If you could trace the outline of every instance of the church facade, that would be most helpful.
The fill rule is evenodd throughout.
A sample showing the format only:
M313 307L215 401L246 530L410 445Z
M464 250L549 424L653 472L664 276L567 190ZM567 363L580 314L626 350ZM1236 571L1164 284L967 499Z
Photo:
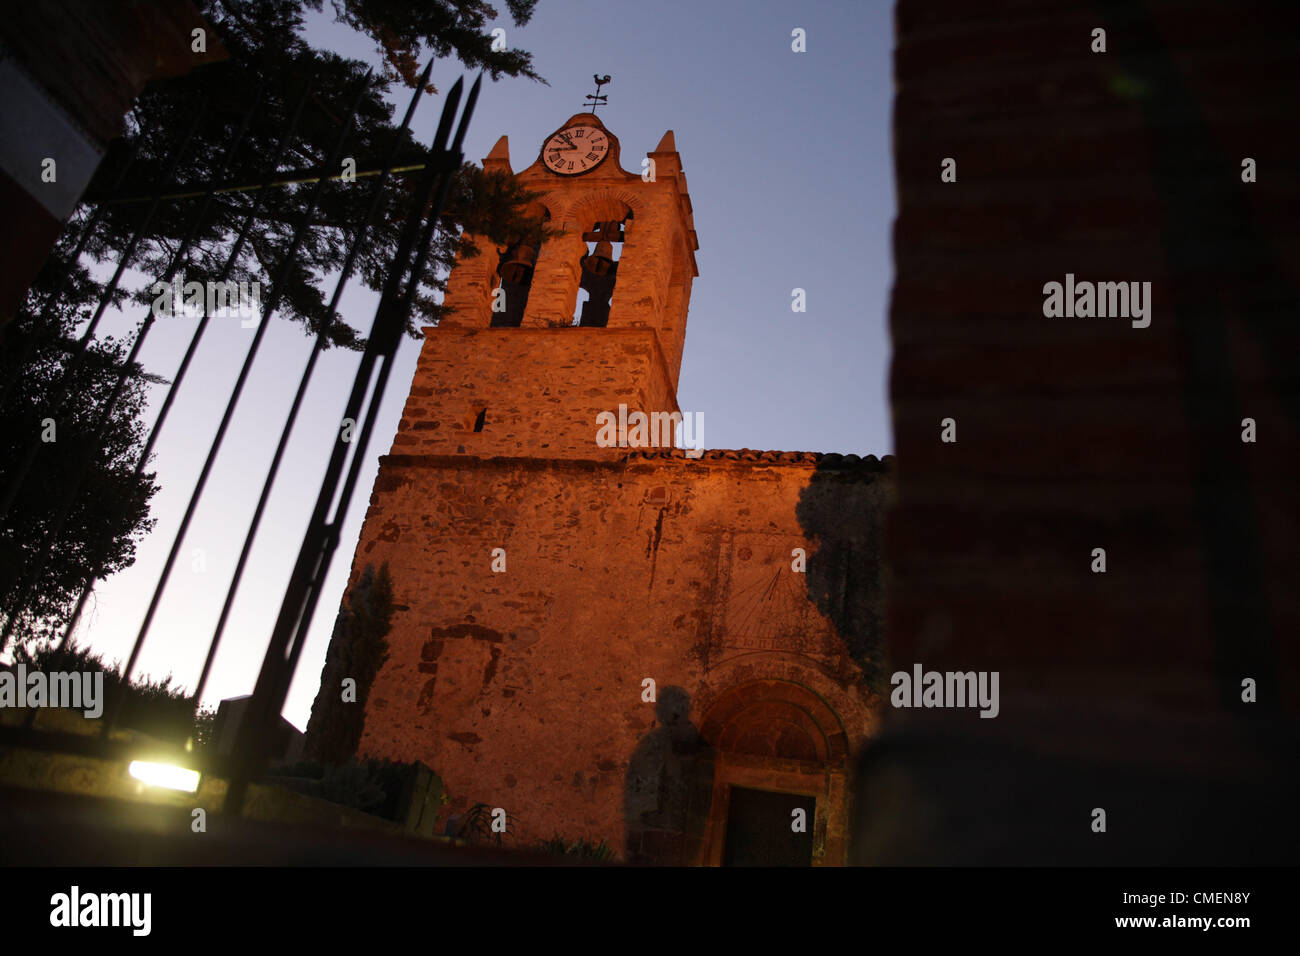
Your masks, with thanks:
M676 394L698 244L687 185L671 131L629 172L620 161L620 140L592 113L579 113L560 126L526 169L514 174L504 136L483 162L534 189L551 234L538 245L499 250L485 243L453 269L445 301L453 311L426 335L399 430L380 468L352 567L353 584L368 566L389 565L396 601L386 662L363 697L365 723L358 755L426 763L441 776L455 814L480 804L506 811L508 844L523 846L556 835L607 842L625 861L670 864L843 864L848 840L850 756L876 732L886 689L880 639L882 518L890 498L889 458L668 447L680 412Z

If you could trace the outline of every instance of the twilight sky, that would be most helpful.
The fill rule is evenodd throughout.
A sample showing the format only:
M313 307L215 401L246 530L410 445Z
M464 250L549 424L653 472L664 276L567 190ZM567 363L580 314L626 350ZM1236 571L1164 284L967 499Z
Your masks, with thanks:
M706 447L883 454L893 452L887 404L887 297L892 275L888 238L896 211L889 135L892 86L892 4L887 0L605 0L542 0L531 24L518 30L503 16L507 42L533 52L535 67L550 86L514 78L485 83L467 139L465 158L480 162L500 135L508 134L515 171L531 163L542 140L582 106L596 72L613 75L599 117L621 139L625 169L639 171L639 160L672 128L688 181L700 245L679 390L682 411L704 413ZM285 415L312 343L298 327L273 319L145 646L139 671L194 685ZM331 349L322 356L264 519L204 698L207 703L251 692L360 354ZM252 334L234 318L213 320L160 440L154 463L162 487L153 502L156 531L140 545L136 565L98 586L78 636L110 659L126 659ZM391 445L420 346L408 338L402 344L341 542L284 712L304 729L378 464ZM192 318L158 321L141 356L146 368L170 379L192 332ZM379 66L379 57L364 39L332 21L329 3L306 29L312 43ZM340 309L353 325L368 329L377 296L352 285ZM417 139L428 142L443 99L426 96L414 123ZM434 65L433 83L445 91L464 70L450 59ZM124 336L140 316L109 315L105 332ZM793 29L806 30L806 53L791 51ZM806 290L807 312L792 312L791 292ZM410 91L395 86L392 98L404 107ZM155 387L151 415L163 396Z

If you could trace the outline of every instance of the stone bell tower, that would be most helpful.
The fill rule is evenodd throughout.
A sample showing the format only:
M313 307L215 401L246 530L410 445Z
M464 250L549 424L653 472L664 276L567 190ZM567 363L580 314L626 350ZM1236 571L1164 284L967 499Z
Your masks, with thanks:
M389 566L394 599L386 662L359 700L365 719L357 755L425 763L441 777L448 800L438 825L452 832L484 807L509 815L506 843L526 847L553 836L604 842L625 860L662 863L843 862L847 845L847 760L875 724L873 623L879 589L874 562L888 481L879 460L809 453L612 447L599 441L601 412L673 413L697 248L690 199L671 131L625 170L617 137L592 113L578 113L545 138L530 166L514 173L504 136L483 162L536 192L544 239L502 250L479 240L480 255L462 257L450 277L446 302L453 310L426 334L401 425L378 473L352 567L354 585L369 567ZM317 704L338 700L340 676L326 666ZM862 567L846 574L850 554Z
M590 459L619 452L596 446L596 415L624 403L630 408L674 413L692 279L698 274L694 254L698 247L685 177L671 130L632 172L622 168L619 139L592 113L579 113L566 120L542 145L530 166L514 174L507 139L503 136L484 160L484 169L504 171L541 196L530 212L542 218L551 234L538 247L522 245L502 250L471 236L480 254L461 257L451 273L445 303L452 311L437 327L429 327L393 453L407 454L568 458Z

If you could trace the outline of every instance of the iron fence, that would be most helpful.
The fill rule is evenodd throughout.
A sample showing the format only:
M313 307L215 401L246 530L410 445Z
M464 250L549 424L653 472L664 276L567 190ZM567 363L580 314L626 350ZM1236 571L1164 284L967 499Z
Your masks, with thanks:
M371 180L367 210L354 228L328 305L289 406L218 617L213 626L190 712L196 713L302 403L360 250L365 246L390 179L397 174L419 172L421 177L403 225L341 420L362 423L355 431L335 430L331 452L258 675L249 708L240 723L233 752L225 757L211 751L175 755L192 768L230 777L224 812L240 813L248 784L264 772L272 739L313 618L365 457L400 339L413 307L453 176L463 160L462 145L483 82L481 73L465 97L463 78L449 89L426 163L398 165L398 153L430 78L430 61L412 92L397 134L380 168L359 175ZM260 322L227 397L225 407L121 675L122 690L129 685L189 525L196 512L269 323L281 301L326 182L335 178L359 105L373 80L368 71L359 83L327 157L315 169L283 171L304 113L312 103L313 82L305 80L259 184L233 185L228 176L254 116L264 105L265 81L244 112L215 177L205 184L176 184L173 177L193 140L207 102L196 102L186 129L175 139L159 179L147 196L119 195L131 158L104 194L90 197L91 208L71 253L69 270L79 261L111 205L127 202L149 203L134 230L117 255L116 266L81 337L72 345L63 376L46 403L55 415L64 401L135 251L164 203L192 199L200 201L160 280L169 285L184 264L218 193L235 189L254 195L216 281L228 280L274 186L312 184L287 249L273 273ZM130 748L111 734L121 714L123 694L109 702L98 736L36 731L32 709L24 727L0 727L0 743L124 760ZM31 564L12 587L0 647L7 646L45 566L55 552L90 466L87 459L56 502ZM211 303L207 301L134 467L137 478L145 469L209 324ZM157 315L151 310L143 317L110 396L93 421L94 436L101 438ZM0 520L10 512L43 447L34 436L0 490ZM85 581L57 643L59 656L67 654L71 637L103 567L85 567ZM18 361L25 363L68 282L66 273L41 305L35 329ZM4 384L0 404L11 395L13 381Z

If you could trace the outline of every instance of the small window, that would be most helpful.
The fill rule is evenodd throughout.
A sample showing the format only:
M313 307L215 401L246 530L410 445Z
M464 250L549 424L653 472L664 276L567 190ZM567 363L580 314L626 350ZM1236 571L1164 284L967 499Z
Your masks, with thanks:
M485 407L479 411L475 419L473 432L482 432L486 421L486 409Z

